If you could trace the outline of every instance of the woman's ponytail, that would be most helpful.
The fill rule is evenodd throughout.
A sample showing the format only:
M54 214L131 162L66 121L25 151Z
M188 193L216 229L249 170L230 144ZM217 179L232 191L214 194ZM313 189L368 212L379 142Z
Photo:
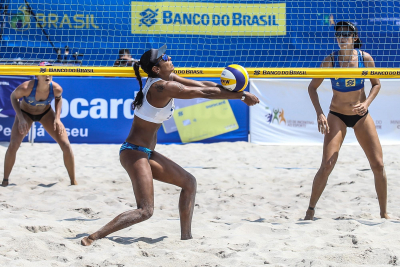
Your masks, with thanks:
M140 67L139 62L135 62L133 66L133 67L135 74L140 86L140 90L137 94L133 102L132 103L132 107L133 111L136 107L141 107L143 103L144 93L143 95L143 90L142 79L140 75L139 69Z

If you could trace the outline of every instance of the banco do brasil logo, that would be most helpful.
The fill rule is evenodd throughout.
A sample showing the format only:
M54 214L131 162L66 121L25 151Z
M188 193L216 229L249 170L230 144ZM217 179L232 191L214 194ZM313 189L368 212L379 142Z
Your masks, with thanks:
M142 17L140 20L140 24L139 26L145 25L148 27L152 26L153 24L157 23L157 18L156 20L158 10L157 8L154 12L152 9L148 8L140 13L140 14Z
M30 14L26 6L24 5L23 5L18 8L18 12L17 14L13 14L11 15L10 24L11 28L17 31L24 31L30 28L30 20L31 22Z

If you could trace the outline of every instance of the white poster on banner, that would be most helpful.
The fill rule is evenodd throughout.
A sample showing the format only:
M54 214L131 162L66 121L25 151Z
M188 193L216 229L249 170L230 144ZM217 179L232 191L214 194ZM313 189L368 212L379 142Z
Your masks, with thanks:
M260 104L254 106L250 108L250 142L260 144L303 145L322 144L324 136L318 132L317 116L308 93L308 85L312 79L251 79L250 86L250 92L256 95L260 100ZM400 144L400 79L381 79L382 86L380 92L372 103L369 108L369 112L375 123L380 140L382 144ZM326 117L329 112L329 107L333 93L332 94L331 83L329 79L325 79L317 91L320 103ZM358 144L354 132L352 128L347 128L347 133L343 144ZM368 97L371 86L369 79L365 79L365 90Z

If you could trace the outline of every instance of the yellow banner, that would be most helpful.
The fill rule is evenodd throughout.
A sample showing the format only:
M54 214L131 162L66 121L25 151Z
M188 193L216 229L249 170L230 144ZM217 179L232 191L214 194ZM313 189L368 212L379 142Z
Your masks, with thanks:
M246 68L250 78L400 78L400 68L338 68L334 69L330 68ZM19 76L38 75L61 76L97 76L120 77L135 77L133 68L129 67L74 67L52 66L40 67L42 66L0 65L0 75L14 75ZM192 77L219 78L224 68L176 68L173 72L182 77ZM141 70L141 77L148 76Z
M286 35L286 4L232 4L197 2L141 2L131 1L131 30L132 34L179 34L188 35L192 34L201 35L253 36L261 36Z
M246 68L250 78L400 78L400 69L398 68L334 68L336 69L328 68L260 68Z

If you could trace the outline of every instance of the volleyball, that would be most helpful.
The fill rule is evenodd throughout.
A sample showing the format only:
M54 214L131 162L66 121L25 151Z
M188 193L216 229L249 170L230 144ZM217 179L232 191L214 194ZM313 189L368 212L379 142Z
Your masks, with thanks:
M231 91L240 92L244 90L247 86L249 81L249 76L245 68L241 66L236 64L232 64L225 68L222 73L220 78L221 82L221 85L226 89Z

